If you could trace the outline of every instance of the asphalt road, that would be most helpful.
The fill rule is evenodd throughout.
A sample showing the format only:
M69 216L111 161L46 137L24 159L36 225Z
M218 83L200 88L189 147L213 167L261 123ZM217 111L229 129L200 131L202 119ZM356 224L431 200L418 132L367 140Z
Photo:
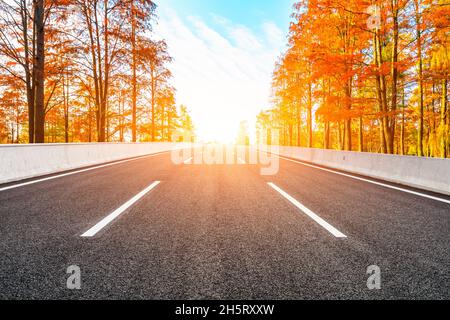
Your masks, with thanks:
M18 183L0 186L0 299L450 299L450 293L450 197L414 190L444 200L440 201L355 179L283 159L275 176L260 175L260 165L240 162L233 165L173 164L169 152L153 156L4 190ZM381 290L369 290L367 286L367 266L376 265L381 269ZM81 271L81 290L67 289L67 267L78 265ZM82 235L119 209L123 211L89 238ZM156 185L136 199L143 190L159 180Z

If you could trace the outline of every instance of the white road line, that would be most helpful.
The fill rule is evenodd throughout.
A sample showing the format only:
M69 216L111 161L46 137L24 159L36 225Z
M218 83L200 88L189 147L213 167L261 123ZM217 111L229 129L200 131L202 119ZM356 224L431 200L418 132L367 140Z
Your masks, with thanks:
M402 188L387 184L367 179L351 175L352 174L347 174L337 171L302 162L291 159L281 156L279 158L292 162L300 164L309 167L329 172L343 176L362 181L370 183L376 185L392 189L419 196L441 202L445 203L450 204L450 200L445 199L433 196L418 192Z
M80 236L82 237L93 237L106 226L118 217L139 200L158 185L160 184L160 181L156 181L150 185L120 207L103 219L98 223L90 229Z
M190 164L192 162L193 158L194 157L190 157L190 158L184 161L184 164Z
M337 238L346 238L348 237L327 222L320 217L284 191L273 183L269 182L268 185L278 192L295 206L307 215Z
M40 179L30 181L9 186L0 188L0 192L21 187L30 185L59 178L90 171L98 169L116 165L129 162L134 161L140 160L146 158L158 156L168 152L159 153L150 155L142 156L130 159L114 162L85 169L78 170L62 174L52 176Z

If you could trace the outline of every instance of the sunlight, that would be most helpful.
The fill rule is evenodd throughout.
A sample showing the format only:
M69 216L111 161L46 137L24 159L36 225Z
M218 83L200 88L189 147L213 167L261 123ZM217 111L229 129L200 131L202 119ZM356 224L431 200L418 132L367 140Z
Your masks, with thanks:
M254 125L259 110L270 107L271 81L274 61L285 45L284 33L274 22L260 21L249 27L217 15L212 20L202 17L185 16L166 4L159 8L162 19L155 29L156 33L165 39L174 59L172 64L173 82L177 90L177 101L187 105L191 112L198 139L207 142L234 143L237 138L240 122L247 121L249 125L250 137L254 136Z
M233 132L229 130L223 129L225 130L218 130L205 132L204 134L199 134L198 137L198 142L207 142L205 143L211 142L227 144L231 143L235 143L236 139L236 134Z
M236 119L236 115L229 113L231 114L222 114L222 117L212 119L207 115L200 115L197 117L194 113L194 119L196 126L196 131L198 135L198 140L201 142L206 142L231 143L235 143L238 133L239 123Z

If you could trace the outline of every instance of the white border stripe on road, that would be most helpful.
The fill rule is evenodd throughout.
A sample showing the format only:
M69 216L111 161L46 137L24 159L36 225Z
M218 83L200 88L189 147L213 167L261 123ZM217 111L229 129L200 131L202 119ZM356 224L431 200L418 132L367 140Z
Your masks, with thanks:
M156 181L150 185L120 207L103 219L98 223L90 229L80 236L82 237L93 237L106 226L119 216L148 193L158 185L160 184L160 181Z
M329 172L343 176L362 181L388 188L404 192L438 201L445 203L450 204L450 200L448 200L441 198L414 191L402 188L387 184L367 179L348 174L333 170L306 163L281 156L277 156L280 158L285 160L303 165L309 167Z
M146 158L158 156L169 152L163 152L149 155L141 156L130 159L123 160L101 165L96 166L84 169L68 172L69 173L59 174L52 176L35 180L30 181L9 186L0 188L0 192L21 187L38 183L55 179L64 177L89 171L107 167L138 160Z
M320 217L284 191L273 183L271 181L267 184L279 193L290 202L304 213L311 218L320 225L333 235L338 238L346 238L348 237L327 222Z

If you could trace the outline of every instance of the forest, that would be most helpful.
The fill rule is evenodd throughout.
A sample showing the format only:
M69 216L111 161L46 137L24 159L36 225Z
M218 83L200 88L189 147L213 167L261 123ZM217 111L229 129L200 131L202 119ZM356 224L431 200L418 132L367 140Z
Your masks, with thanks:
M176 106L176 90L171 83L170 64L172 60L166 43L154 34L153 27L157 21L157 5L149 0L0 0L0 143L134 142L171 141L174 135L193 135L194 128L187 106Z
M286 52L277 61L273 75L271 108L260 113L257 118L258 137L271 137L276 130L281 145L343 150L446 158L450 156L448 85L450 69L450 0L302 0L294 5Z

